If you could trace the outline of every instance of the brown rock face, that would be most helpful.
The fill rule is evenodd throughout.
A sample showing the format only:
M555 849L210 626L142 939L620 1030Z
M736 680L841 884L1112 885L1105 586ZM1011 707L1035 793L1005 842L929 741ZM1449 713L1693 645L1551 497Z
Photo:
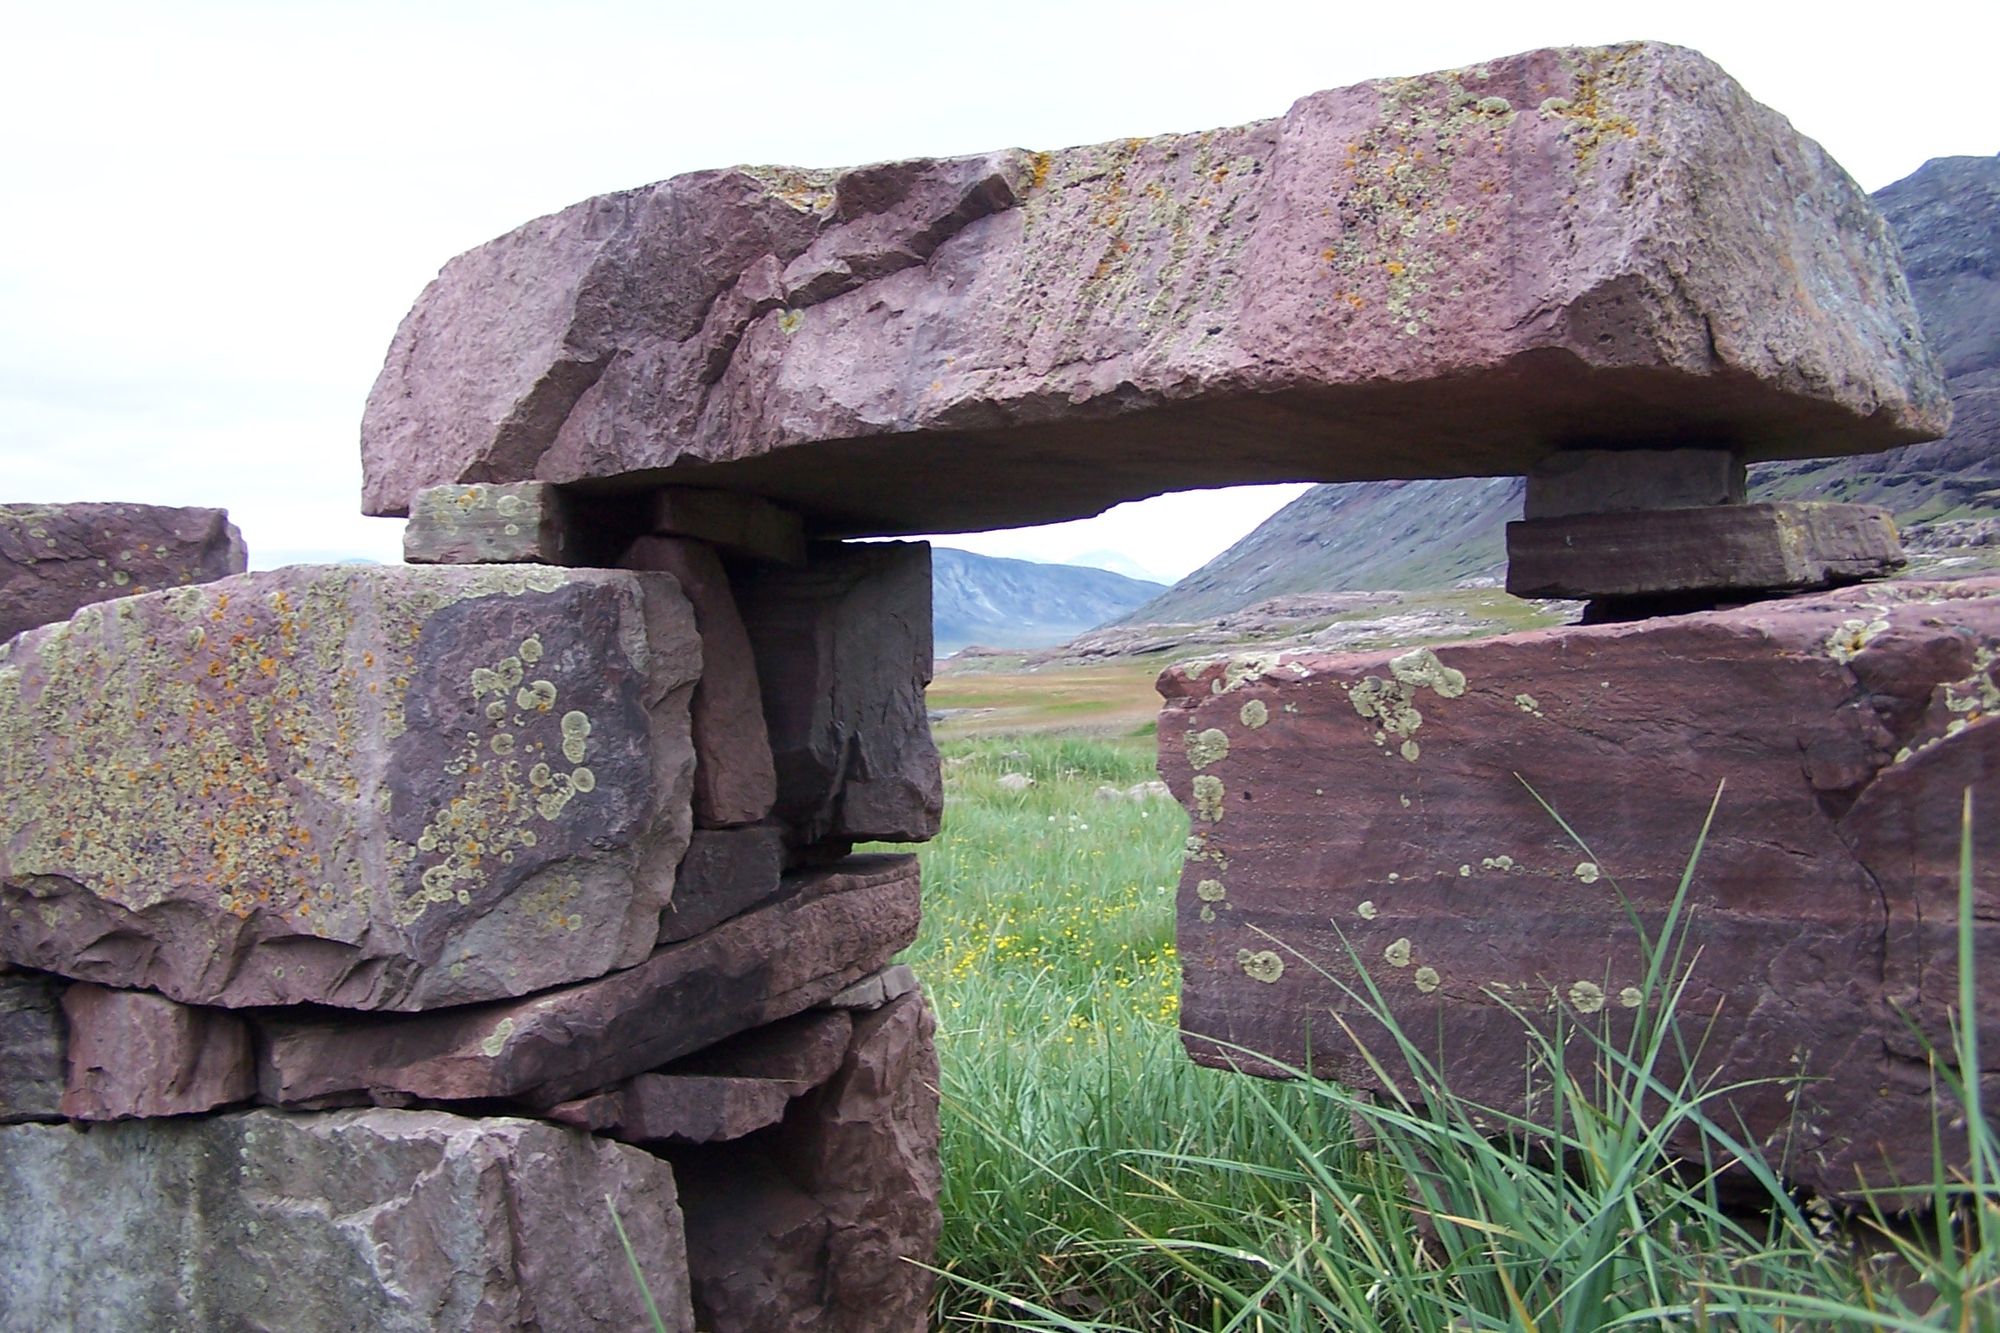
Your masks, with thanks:
M370 1109L300 1117L264 1111L91 1126L17 1126L0 1129L0 1233L8 1242L8 1279L0 1288L0 1323L19 1329L283 1329L293 1333L425 1333L445 1329L596 1333L652 1327L610 1221L615 1207L668 1329L683 1333L695 1327L688 1304L681 1217L670 1167L644 1152L556 1126L519 1119L467 1119L437 1112Z
M243 540L224 510L113 503L49 505L0 505L0 642L31 627L65 620L82 606L119 597L209 581L244 572L248 559Z
M662 945L692 938L776 895L780 891L785 855L783 830L772 823L739 828L694 830L677 874L673 897L661 917L658 939Z
M668 537L645 537L634 543L622 562L624 568L671 573L691 603L702 642L703 674L692 698L692 730L697 757L693 799L696 824L708 828L753 824L770 813L776 794L776 782L759 685L758 667L725 569L714 551L703 543Z
M770 1330L774 1333L918 1333L927 1328L932 1276L919 1265L930 1261L939 1234L937 1062L932 1040L935 1023L921 994L913 992L857 1019L847 1058L827 1085L795 1102L779 1127L734 1143L672 1152L688 1219L690 1276L701 1327Z
M1698 54L1655 44L1533 52L1423 77L1382 80L1302 98L1281 118L1207 133L836 170L707 171L588 201L520 228L449 263L399 328L363 421L366 509L400 514L422 486L464 480L672 480L763 494L806 514L820 536L955 531L1082 516L1160 490L1256 481L1519 474L1555 448L1699 443L1759 459L1879 450L1942 432L1945 403L1884 223L1838 165Z
M354 1025L304 1022L273 1015L259 1019L265 1037L260 1086L264 1100L282 1106L357 1095L452 1100L510 1097L541 1107L576 1099L732 1035L804 1011L880 967L917 933L920 889L914 856L854 857L840 869L793 877L789 895L690 940L662 948L635 968L519 1001Z
M62 1118L60 1103L64 1084L64 1028L60 1002L65 983L54 977L26 973L0 975L0 1124Z
M942 778L923 693L933 669L930 551L925 543L838 544L813 544L805 568L748 571L738 580L738 602L754 648L778 782L775 812L799 846L869 840L924 841L936 835L942 807Z
M94 606L0 648L0 958L110 986L152 989L184 1002L236 1006L317 1002L360 1008L414 1009L512 996L638 963L650 952L689 831L687 699L699 670L699 647L687 602L667 576L515 566L414 568L296 567Z
M61 1001L68 1031L67 1084L61 1103L64 1116L80 1120L107 1120L196 1113L252 1097L257 1085L248 1024L226 1011L182 1005L161 996L80 983L67 989Z
M705 1143L735 1139L779 1122L790 1100L807 1091L808 1084L764 1079L643 1074L608 1092L557 1105L548 1111L549 1118L631 1143L668 1142Z
M1180 901L1185 1034L1196 1060L1273 1072L1266 1058L1370 1086L1373 1077L1332 1017L1344 1013L1368 1041L1383 1040L1338 987L1367 967L1401 1027L1437 1055L1454 1092L1499 1106L1518 1105L1524 1081L1520 1011L1628 1031L1646 966L1619 894L1656 934L1717 785L1727 783L1691 892L1688 943L1695 966L1678 1010L1685 1032L1707 1031L1697 1075L1771 1081L1730 1097L1729 1107L1796 1180L1830 1195L1930 1178L1930 1082L1901 1014L1942 1043L1956 974L1951 944L1960 791L1972 787L1977 810L2000 810L2000 579L1949 584L1895 584L1630 625L1568 629L1402 653L1257 658L1171 669L1163 678L1162 770L1195 819ZM1982 968L2000 969L2000 915L1989 867L2000 863L2000 820L1977 823L1981 872L1975 945ZM1592 849L1581 851L1538 805L1532 787ZM2000 1020L1990 986L1982 994L1981 1025ZM2000 1088L2000 1064L1990 1052L1983 1078Z

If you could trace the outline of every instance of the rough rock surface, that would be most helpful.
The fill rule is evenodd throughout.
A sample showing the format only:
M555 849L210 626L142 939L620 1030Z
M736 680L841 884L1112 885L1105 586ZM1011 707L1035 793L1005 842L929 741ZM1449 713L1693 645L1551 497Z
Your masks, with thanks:
M1946 584L1887 584L1715 613L1536 633L1404 653L1252 658L1174 668L1163 676L1162 770L1195 819L1182 885L1183 1027L1195 1059L1271 1072L1274 1061L1314 1068L1366 1086L1373 1078L1330 1015L1356 1013L1335 982L1354 982L1350 944L1407 1033L1441 1036L1444 1071L1455 1092L1498 1105L1518 1105L1524 1077L1519 1021L1500 1004L1628 1029L1645 965L1612 881L1656 932L1719 784L1727 783L1692 887L1689 946L1700 951L1679 1013L1709 1031L1698 1072L1728 1080L1820 1077L1798 1089L1772 1082L1731 1097L1732 1107L1801 1183L1830 1194L1930 1178L1930 1079L1900 1014L1938 1040L1954 997L1953 912L1959 790L1970 785L1980 811L2000 810L2000 579ZM1982 874L1975 943L1983 969L2000 969L2000 899ZM1979 865L2000 864L2000 819L1977 821ZM1538 793L1591 848L1580 851L1536 802ZM1980 1024L2000 1023L2000 991L1983 989ZM2000 1086L2000 1055L1988 1052L1987 1080Z
M1658 594L1803 591L1887 576L1902 568L1905 556L1889 513L1875 506L1820 502L1783 502L1586 514L1523 520L1507 524L1507 591L1520 598L1640 598Z
M466 1119L442 1113L370 1109L300 1117L265 1111L76 1128L38 1125L0 1128L0 1236L9 1275L0 1285L0 1327L11 1329L284 1329L291 1333L428 1333L436 1329L624 1330L651 1327L611 1223L607 1195L627 1233L668 1329L691 1330L679 1208L670 1167L643 1152L555 1126L516 1119Z
M515 995L637 963L651 950L689 830L687 698L699 670L699 647L687 603L668 577L522 566L358 568L296 567L97 605L0 648L0 958L110 986L154 989L182 1002L235 1006L319 1002L362 1008L415 1009Z
M857 1019L850 1048L838 1072L823 1087L795 1101L779 1127L728 1144L672 1151L688 1220L689 1264L696 1314L704 1328L800 1333L917 1333L927 1328L932 1276L927 1270L939 1234L938 1107L934 1021L921 993L912 993Z
M365 507L400 514L422 486L450 481L666 477L762 493L802 511L821 535L958 531L1082 516L1158 490L1257 481L1519 474L1554 447L1679 442L1743 449L1750 460L1878 450L1942 433L1945 403L1885 226L1862 192L1827 156L1697 53L1651 44L1528 53L1422 77L1386 79L1301 98L1283 117L1234 128L1038 153L882 164L845 171L742 169L702 172L586 202L522 227L448 263L400 326L364 417Z
M691 940L661 948L636 968L513 1002L377 1021L367 1025L302 1021L275 1014L259 1018L265 1037L259 1086L266 1102L292 1105L357 1094L449 1100L513 1097L540 1107L573 1100L745 1030L809 1009L880 967L914 939L919 918L919 868L914 856L853 857L838 869L793 876L786 896Z
M691 603L702 644L703 674L695 689L691 707L696 763L693 798L696 824L708 828L753 824L769 814L776 795L776 781L760 691L758 666L724 566L713 550L699 541L657 536L638 539L626 553L622 568L671 573Z
M829 1079L846 1056L854 1023L847 1011L820 1008L739 1034L681 1059L668 1068L670 1073L782 1080L817 1086Z
M544 483L523 482L511 484L461 484L429 488L415 496L403 536L405 562L450 564L527 563L562 565L580 563L578 534L567 495Z
M67 1082L60 1109L68 1118L94 1121L197 1113L251 1098L257 1086L249 1027L240 1017L227 1011L189 1006L146 992L112 990L89 983L77 983L63 993L62 1008L67 1027Z
M62 1118L60 1104L65 1078L65 1035L60 1003L64 981L37 973L0 974L0 1124Z
M673 1142L704 1143L735 1139L781 1121L789 1101L807 1091L810 1085L793 1081L732 1077L642 1074L609 1091L554 1106L547 1113L551 1119L631 1143Z
M0 505L0 642L28 628L66 619L82 606L119 597L222 578L245 571L248 556L241 536L222 509L169 507L126 503L84 503L49 505Z
M776 895L780 890L785 854L783 830L772 823L727 829L695 829L676 876L673 897L661 915L658 942L664 944L692 938Z
M924 841L936 835L942 807L942 777L923 692L933 673L930 548L922 543L823 544L814 544L805 568L747 571L737 583L738 604L754 647L779 788L774 814L786 825L795 845L871 840Z

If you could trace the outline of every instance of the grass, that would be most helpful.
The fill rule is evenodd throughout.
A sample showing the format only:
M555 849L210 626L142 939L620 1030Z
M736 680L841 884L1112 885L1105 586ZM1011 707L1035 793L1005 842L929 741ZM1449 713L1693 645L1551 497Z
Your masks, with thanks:
M1650 946L1649 1020L1618 1044L1571 1016L1550 1029L1522 1016L1523 1056L1560 1070L1564 1046L1589 1050L1595 1077L1558 1083L1546 1116L1532 1123L1459 1100L1409 1041L1374 1055L1421 1095L1377 1101L1310 1078L1278 1084L1192 1066L1179 1051L1172 894L1187 823L1173 802L1121 794L1153 776L1150 740L1019 737L947 743L948 810L940 838L924 851L927 907L923 933L909 952L940 1014L945 1226L937 1314L939 1324L1080 1330L1390 1329L1435 1331L1683 1326L1702 1329L1925 1328L2000 1331L2000 1158L1973 1085L1958 1083L1955 1068L1978 1068L1975 1031L1935 1066L1943 1095L1965 1106L1973 1167L1963 1178L1938 1171L1929 1223L1915 1227L1871 1209L1850 1220L1795 1199L1713 1113L1715 1092L1665 1078L1682 1035L1671 1003L1686 966L1672 922ZM1705 1143L1712 1162L1743 1159L1766 1199L1755 1217L1723 1206L1712 1167L1674 1168L1663 1146L1676 1133ZM1975 1013L1969 915L1962 919L1959 1013ZM1971 912L1968 807L1961 912ZM1386 1014L1366 977L1353 1005ZM1857 1234L1884 1260L1857 1259ZM1000 782L1009 773L1034 779L1024 790Z

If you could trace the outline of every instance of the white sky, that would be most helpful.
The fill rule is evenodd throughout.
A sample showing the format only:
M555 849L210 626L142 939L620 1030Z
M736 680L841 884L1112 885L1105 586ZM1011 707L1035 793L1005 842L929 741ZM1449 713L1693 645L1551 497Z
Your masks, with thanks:
M1129 135L1208 128L1281 113L1296 96L1373 77L1424 72L1541 46L1655 38L1700 48L1830 150L1871 190L1938 156L2000 150L1992 61L2000 46L2000 4L1908 3L1857 8L1679 1L1671 5L1238 3L751 3L283 3L5 3L0 19L0 502L111 499L228 506L261 565L345 555L398 558L399 523L359 518L357 430L362 404L397 321L444 260L525 220L596 193L741 160L822 166L1015 146L1053 148ZM1199 565L1301 488L1241 499L1232 530L1180 521L1167 500L1082 527L946 539L967 548L1053 560L1108 547L1170 577Z

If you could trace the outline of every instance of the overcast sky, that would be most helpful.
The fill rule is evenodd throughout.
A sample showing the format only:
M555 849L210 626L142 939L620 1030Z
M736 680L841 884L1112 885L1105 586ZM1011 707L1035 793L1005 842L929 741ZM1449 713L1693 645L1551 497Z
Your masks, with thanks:
M359 518L356 425L394 326L444 260L525 220L589 195L743 160L825 166L1014 146L1052 148L1124 136L1209 128L1279 114L1299 95L1373 77L1424 72L1541 46L1655 38L1700 48L1826 147L1871 191L1937 156L2000 150L1992 63L2000 41L2000 4L1915 2L1864 10L1751 4L1302 4L786 3L283 3L5 4L0 165L0 502L117 499L230 507L259 565L350 555L397 559L400 524ZM1054 560L1109 547L1166 576L1180 576L1271 512L1293 489L1243 497L1226 532L1203 505L1215 545L1197 548L1169 498L1082 526L949 540L974 549Z

